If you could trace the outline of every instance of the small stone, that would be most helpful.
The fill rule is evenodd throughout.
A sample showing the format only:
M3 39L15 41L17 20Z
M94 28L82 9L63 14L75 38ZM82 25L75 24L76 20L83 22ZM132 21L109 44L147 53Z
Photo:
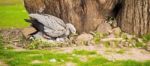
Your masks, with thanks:
M121 31L122 32L120 28L118 27L113 29L112 30L113 34L115 34L117 36L121 35Z
M98 32L106 34L110 34L108 33L112 32L112 28L110 24L105 22L101 22L103 23L100 23L97 29L97 33Z
M75 43L79 44L83 42L87 42L92 40L93 38L94 37L90 34L85 33L80 35L76 38L76 42Z

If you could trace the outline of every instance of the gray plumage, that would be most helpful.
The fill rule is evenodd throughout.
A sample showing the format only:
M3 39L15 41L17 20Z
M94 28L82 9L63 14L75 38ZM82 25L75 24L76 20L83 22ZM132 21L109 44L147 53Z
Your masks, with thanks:
M56 37L67 36L71 33L76 33L76 29L75 28L71 23L65 24L64 21L54 16L46 14L30 14L30 17L33 19L35 19L39 22L44 25L43 29L44 27L44 31L48 36L52 37Z

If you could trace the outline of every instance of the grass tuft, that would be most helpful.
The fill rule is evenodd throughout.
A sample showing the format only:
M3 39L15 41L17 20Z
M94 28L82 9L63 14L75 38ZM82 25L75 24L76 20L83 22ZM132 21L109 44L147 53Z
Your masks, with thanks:
M143 35L142 37L144 41L145 42L146 42L150 41L150 34L146 34L148 35Z
M4 49L3 44L3 39L1 35L0 36L0 50Z
M84 55L94 55L98 53L96 51L92 51L80 50L74 50L73 54Z

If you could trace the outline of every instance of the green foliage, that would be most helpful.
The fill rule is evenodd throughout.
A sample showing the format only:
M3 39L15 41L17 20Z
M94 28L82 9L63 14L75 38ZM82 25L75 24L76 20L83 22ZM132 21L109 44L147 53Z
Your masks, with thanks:
M120 61L110 61L102 57L99 57L92 59L87 62L81 63L77 66L149 66L150 64L149 62L150 62L150 61L142 62L132 61L134 60Z
M129 61L124 61L122 62L124 66L143 66L142 63L131 60L127 60Z
M101 37L102 39L105 35L105 34L98 32L94 32L93 35L94 36L93 41L97 44L99 44L101 40Z
M117 53L121 54L125 53L125 50L124 49L120 49L120 50L115 53Z
M3 48L3 41L1 35L0 38L0 59L4 60L9 66L58 66L63 65L61 66L66 66L65 64L68 62L72 62L76 64L78 65L76 66L150 66L150 61L142 62L138 62L130 60L124 61L112 61L108 60L95 52L96 51L94 51L76 50L71 53L66 53L60 52L60 53L56 51L40 50L32 50L20 51L6 50L2 50ZM28 24L23 20L26 18L28 18L27 12L25 10L21 2L21 0L0 0L0 20L1 18L0 24L0 28L22 28L27 26L30 24ZM29 43L28 48L31 49L38 49L46 47L48 47L59 46L63 44L51 43L44 42L40 40L34 40L30 45ZM100 43L101 38L102 38L106 35L99 33L94 33L94 37L93 41L97 44ZM150 34L148 35L143 36L144 41L147 42L150 40ZM81 59L81 56L86 56L88 60L85 62L83 62L79 59ZM38 60L42 62L42 63L35 64L31 63L35 60ZM142 44L144 43L140 42L135 45L139 47L144 45ZM116 52L119 53L124 53L124 50L120 50ZM50 59L56 59L56 62L50 62ZM71 55L75 54L78 56L76 57ZM125 34L124 38L127 38ZM106 45L108 44L110 43L106 43Z
M145 45L145 43L140 42L136 42L136 47L144 47Z
M142 37L144 41L145 42L146 42L150 41L150 34L146 34L148 35L143 35Z
M32 49L39 49L48 48L61 46L62 44L58 42L48 42L46 39L45 41L40 39L36 39L32 41L27 47L27 48Z
M108 48L109 46L110 48L110 42L108 41L104 42L103 41L103 45Z
M28 46L27 48L32 49L38 49L40 44L42 44L44 43L40 40L33 40Z
M122 61L112 61L108 60L102 56L93 51L80 50L76 50L72 52L74 53L65 53L57 51L43 50L32 50L20 51L4 50L2 51L0 51L0 59L4 60L9 66L58 66L62 65L63 66L67 66L65 65L67 62L71 62L77 64L77 66L150 66L150 61L141 62L137 62L132 60ZM81 57L83 57L84 55L86 59L87 57L87 61L83 62L82 60L81 62ZM38 60L42 63L33 63L33 61L36 61L34 60ZM51 59L55 59L57 61L55 62L50 62ZM76 55L73 55L74 54Z
M130 35L126 33L122 33L121 36L125 41L122 43L125 44L127 43L123 43L126 42L127 42L128 46L131 47L136 47L141 48L145 46L145 42L144 42L143 38L140 38L133 35Z
M92 51L80 50L74 50L73 54L77 54L84 55L92 55L97 54L96 51Z
M1 34L0 37L0 50L3 49L4 49L3 44L3 40Z
M45 51L32 50L34 51L23 51L19 52L11 51L4 51L0 53L1 55L0 56L4 56L3 57L2 59L6 60L7 63L11 66L34 66L37 64L33 64L31 63L35 60L39 60L43 62L42 63L38 65L42 66L46 66L44 65L49 66L49 65L52 66L50 65L54 66L57 65L58 66L62 63L64 63L60 60L67 60L67 58L65 57L69 56L69 55L61 53L52 52L44 50ZM50 58L51 59L54 58L58 61L55 63L49 62Z
M80 63L78 66L104 66L104 64L109 62L111 62L101 56L97 56L96 58L91 58L89 61Z

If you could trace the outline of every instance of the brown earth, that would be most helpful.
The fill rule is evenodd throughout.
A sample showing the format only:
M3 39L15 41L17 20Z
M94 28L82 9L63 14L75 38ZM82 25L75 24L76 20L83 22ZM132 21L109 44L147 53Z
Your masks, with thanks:
M150 52L146 51L145 49L135 48L107 48L103 46L101 45L103 44L99 44L99 45L82 46L64 47L59 47L51 48L51 50L56 50L61 51L65 53L70 53L74 50L84 50L91 51L95 51L99 54L110 60L114 61L115 60L132 60L141 61L150 60ZM24 49L24 46L30 43L29 42L29 41L24 38L23 37L22 33L21 33L20 29L15 29L11 30L0 30L0 32L3 38L4 42L4 43L6 46L10 46L14 48L15 51L24 51L27 49ZM4 66L8 66L6 64L1 61L0 60L0 65ZM119 51L121 51L122 49L122 53L119 53Z

